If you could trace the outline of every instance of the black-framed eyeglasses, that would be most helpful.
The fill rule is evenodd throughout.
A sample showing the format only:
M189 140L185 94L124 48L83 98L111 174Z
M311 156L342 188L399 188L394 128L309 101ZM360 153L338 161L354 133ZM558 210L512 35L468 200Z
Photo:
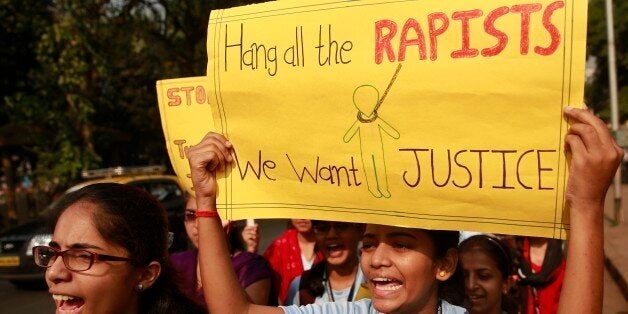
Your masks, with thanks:
M74 271L85 271L91 268L95 261L131 261L131 258L106 255L92 252L82 249L70 249L63 251L61 251L55 248L47 246L35 246L33 249L33 253L35 264L41 267L47 268L52 266L57 257L61 256L64 264L67 269Z
M315 222L312 226L314 233L319 234L326 234L330 231L332 227L337 231L335 232L341 233L346 231L355 225L353 223L343 222Z
M190 209L185 209L185 211L183 214L183 218L185 222L191 222L195 221L197 217L196 214L196 210Z

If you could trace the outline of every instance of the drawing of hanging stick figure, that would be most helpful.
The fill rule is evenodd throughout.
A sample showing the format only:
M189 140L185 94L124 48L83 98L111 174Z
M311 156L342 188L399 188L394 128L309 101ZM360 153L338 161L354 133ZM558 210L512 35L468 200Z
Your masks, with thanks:
M379 116L377 110L379 109L393 84L400 70L402 65L398 64L397 68L382 97L380 99L378 90L374 86L368 85L363 85L359 86L354 90L353 97L354 106L358 109L357 119L345 134L342 140L348 144L357 133L360 145L362 163L368 189L371 194L377 198L390 198L391 194L389 190L384 152L383 133L397 140L400 136L399 132Z

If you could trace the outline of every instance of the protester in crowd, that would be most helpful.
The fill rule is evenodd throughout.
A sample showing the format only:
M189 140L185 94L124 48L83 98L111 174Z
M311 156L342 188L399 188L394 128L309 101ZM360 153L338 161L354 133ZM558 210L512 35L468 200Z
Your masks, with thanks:
M229 241L229 252L233 269L237 275L239 284L244 288L249 299L256 304L271 304L276 305L277 296L272 284L273 272L268 263L262 256L246 251L244 242L241 236L241 228L235 223L224 222L223 225ZM197 211L196 200L193 196L187 199L184 215L185 228L189 238L194 246L191 250L172 254L172 261L181 278L179 285L181 290L200 304L205 304L200 276L198 257L198 248Z
M258 306L249 302L229 266L228 248L216 210L216 172L224 171L226 164L233 161L231 155L232 145L221 134L209 133L201 142L188 151L192 179L197 195L197 202L202 218L198 223L200 239L201 280L207 283L219 282L222 289L215 291L205 285L204 292L211 313L329 313L362 312L411 313L458 313L462 308L455 307L439 298L439 283L451 276L457 263L457 250L444 242L458 242L457 232L435 231L368 224L363 239L361 266L367 278L373 299L342 303L311 304L304 307L293 306L281 308ZM559 308L560 313L601 313L603 282L603 215L605 195L615 172L623 156L623 151L612 139L605 124L589 111L567 107L564 115L572 122L565 139L567 152L570 156L570 174L565 193L565 199L570 209L570 226L569 257Z
M478 234L465 239L459 246L459 266L462 271L464 280L465 306L471 314L498 314L502 313L517 314L519 308L516 302L509 294L513 281L512 277L513 273L512 258L510 250L506 244L496 237L485 234Z
M370 292L363 287L365 281L364 276L359 267L358 246L365 228L365 224L312 220L312 228L316 237L316 245L323 254L325 259L294 279L291 283L286 304L291 305L305 305L313 303L338 302L352 301L370 297Z
M254 222L251 224L247 223L243 229L241 233L242 238L245 244L245 248L247 252L253 253L257 253L259 248L260 237L259 226L258 224Z
M288 292L289 286L293 279L302 274L304 270L309 270L313 264L320 262L323 258L322 254L315 249L316 238L312 229L312 225L311 220L303 219L292 219L289 228L273 241L264 253L264 257L268 260L275 273L274 284L278 287L279 299L280 304L285 304Z
M455 271L458 257L456 249L460 233L456 231L435 231L378 225L367 225L363 239L361 267L368 281L373 300L368 299L352 302L336 302L321 304L311 304L304 307L290 306L282 308L266 307L255 307L237 285L237 281L233 273L228 271L227 261L228 255L227 246L220 230L220 225L215 213L215 200L216 192L215 171L224 169L226 161L231 161L229 145L224 137L210 132L201 143L188 150L188 154L199 208L203 208L201 216L214 218L201 218L198 222L200 236L201 279L207 282L221 282L223 286L219 294L211 294L209 287L204 289L210 312L220 313L225 312L235 313L260 312L266 311L279 313L311 309L318 313L361 313L378 311L392 313L400 311L412 313L424 311L434 312L439 310L445 313L464 313L464 309L453 305L440 298L440 282L446 281Z
M54 232L49 246L39 246L32 249L36 264L47 268L45 278L59 313L73 312L90 313L201 313L205 310L186 297L175 285L175 273L170 263L168 253L168 227L166 210L151 195L141 189L130 186L111 183L101 183L87 186L62 198L56 206L58 213L54 220Z
M517 255L518 269L518 284L523 314L535 314L556 313L558 309L559 301L565 273L566 263L563 251L563 241L558 239L552 239L533 237L517 237L515 242Z

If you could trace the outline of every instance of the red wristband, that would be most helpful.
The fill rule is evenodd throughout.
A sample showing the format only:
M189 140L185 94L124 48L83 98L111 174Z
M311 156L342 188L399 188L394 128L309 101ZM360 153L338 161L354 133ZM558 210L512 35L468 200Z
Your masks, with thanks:
M218 211L214 210L197 210L196 213L196 217L199 218L220 218Z

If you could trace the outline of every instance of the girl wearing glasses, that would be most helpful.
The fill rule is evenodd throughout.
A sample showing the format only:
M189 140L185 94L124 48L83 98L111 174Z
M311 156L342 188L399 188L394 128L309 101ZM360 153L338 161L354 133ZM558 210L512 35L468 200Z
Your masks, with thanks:
M364 276L359 267L358 245L364 231L364 224L312 220L312 226L316 239L316 245L326 258L293 280L288 291L287 305L305 305L314 303L337 302L347 302L370 297L369 293L363 288Z
M177 289L173 270L168 257L168 228L166 212L154 198L143 190L126 185L103 183L88 186L67 195L58 203L52 240L49 245L34 248L35 263L47 268L45 278L57 308L57 313L200 313L205 311Z
M233 223L223 222L223 227L227 235L229 243L229 252L231 257L232 267L237 275L239 283L244 288L249 299L256 304L276 304L277 296L272 283L273 272L268 262L260 255L245 250L246 245L239 226ZM198 262L198 235L196 210L196 198L189 197L187 201L184 216L185 229L189 238L195 247L190 250L172 254L171 259L175 268L181 276L179 286L184 293L202 305L206 304L203 296L202 283L200 279L200 266Z
M232 162L231 152L232 146L221 134L209 133L200 143L188 150L192 181L196 192L197 204L204 217L198 221L200 241L201 278L204 283L204 293L211 313L439 313L463 313L464 309L451 305L442 299L439 293L441 283L451 277L456 267L458 257L456 248L446 246L442 240L458 232L436 231L369 224L363 237L361 265L371 291L372 299L341 303L311 304L303 307L289 306L281 308L268 307L251 304L240 287L233 272L229 270L229 255L221 224L216 214L216 171L224 171L227 163ZM589 111L567 107L564 114L570 121L570 128L565 140L570 156L570 175L566 191L566 201L570 208L570 238L566 277L561 295L560 313L601 313L603 284L603 222L604 198L616 170L623 157L623 151L611 137L605 124ZM207 284L219 282L222 289L210 289Z

